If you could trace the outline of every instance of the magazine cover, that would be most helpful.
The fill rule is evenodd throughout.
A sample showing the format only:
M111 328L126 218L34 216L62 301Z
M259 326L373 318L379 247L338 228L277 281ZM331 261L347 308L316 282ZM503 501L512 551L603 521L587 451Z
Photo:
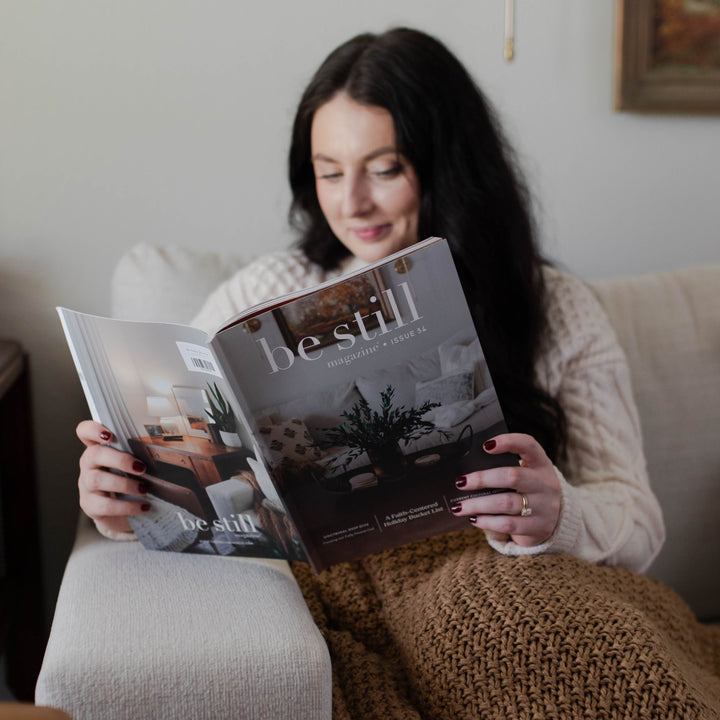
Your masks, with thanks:
M506 429L498 399L446 240L435 239L410 248L402 257L392 257L361 272L235 324L217 334L211 343L222 367L234 369L228 379L242 407L261 461L255 468L258 477L267 469L292 517L315 569L437 534L466 527L467 522L452 515L449 506L472 495L456 491L455 479L464 473L518 460L484 453L482 442Z

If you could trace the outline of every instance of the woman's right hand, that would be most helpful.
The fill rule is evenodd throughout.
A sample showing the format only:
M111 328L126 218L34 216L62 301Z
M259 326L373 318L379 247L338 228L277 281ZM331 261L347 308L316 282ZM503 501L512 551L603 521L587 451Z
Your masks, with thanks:
M141 499L149 490L148 483L141 478L128 477L111 471L119 471L140 477L146 470L145 465L134 457L108 446L113 439L112 433L102 425L93 421L83 421L77 425L76 434L86 447L79 460L80 472L78 480L80 506L85 513L104 528L112 532L127 532L132 530L125 516L142 514L150 509L150 504ZM116 497L116 493L139 496L137 500Z

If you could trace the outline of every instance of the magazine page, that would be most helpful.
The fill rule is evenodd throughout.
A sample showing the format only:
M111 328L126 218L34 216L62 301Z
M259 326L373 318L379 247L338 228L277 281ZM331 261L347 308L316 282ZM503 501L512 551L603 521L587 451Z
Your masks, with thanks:
M258 451L303 539L309 559L315 569L444 532L465 528L467 523L448 510L459 499L473 496L458 492L453 481L461 474L518 460L489 455L481 449L484 441L507 428L447 243L443 240L412 247L404 257L396 257L254 316L251 321L225 328L210 341L219 361L233 372L228 378L246 410L246 419L258 443Z
M118 449L131 453L148 466L143 478L150 486L148 513L127 518L139 540L149 549L211 554L296 559L304 557L294 532L272 490L269 497L258 484L251 467L254 462L252 443L240 419L241 415L201 330L174 324L133 322L97 317L59 308L59 313L93 418L113 431Z

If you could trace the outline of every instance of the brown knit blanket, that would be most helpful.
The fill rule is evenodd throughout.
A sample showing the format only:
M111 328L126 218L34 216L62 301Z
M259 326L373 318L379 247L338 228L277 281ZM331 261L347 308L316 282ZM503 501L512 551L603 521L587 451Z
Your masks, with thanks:
M667 587L642 575L616 568L599 567L562 554L508 559L489 548L482 533L471 529L419 542L314 574L306 564L294 563L293 569L315 620L329 645L333 666L333 716L335 720L390 720L507 718L720 718L720 629L700 625L684 602Z

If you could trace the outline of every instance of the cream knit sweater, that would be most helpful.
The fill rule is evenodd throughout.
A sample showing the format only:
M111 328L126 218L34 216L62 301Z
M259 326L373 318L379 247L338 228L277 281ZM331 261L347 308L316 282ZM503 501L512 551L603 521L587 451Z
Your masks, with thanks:
M665 534L660 506L651 490L646 471L639 420L632 393L627 362L603 310L585 284L566 273L549 267L546 272L549 328L536 370L540 384L559 400L566 413L568 426L568 458L561 468L556 468L562 494L560 518L554 534L544 544L521 548L505 536L488 533L488 541L499 552L510 555L563 552L594 562L623 566L642 571L646 570L662 546ZM213 332L227 319L253 304L322 282L363 265L354 258L335 271L327 272L312 263L298 250L274 252L245 266L210 296L192 325Z

